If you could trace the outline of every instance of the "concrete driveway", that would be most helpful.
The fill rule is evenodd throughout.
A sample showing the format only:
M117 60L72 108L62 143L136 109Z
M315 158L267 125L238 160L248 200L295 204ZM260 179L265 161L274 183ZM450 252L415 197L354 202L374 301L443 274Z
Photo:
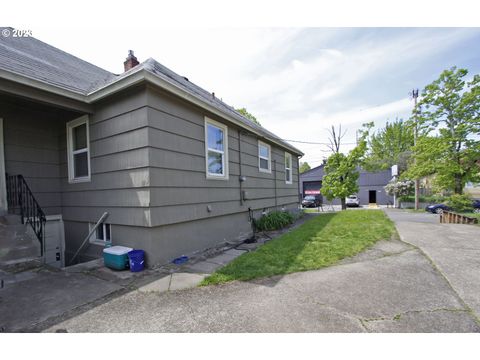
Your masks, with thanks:
M248 282L239 282L180 291L158 292L133 291L87 311L56 319L55 324L43 330L50 332L288 332L480 332L478 320L480 289L478 272L480 245L476 243L480 228L466 225L439 225L435 215L405 213L388 209L387 214L394 220L404 241L394 240L380 242L365 252L329 268Z

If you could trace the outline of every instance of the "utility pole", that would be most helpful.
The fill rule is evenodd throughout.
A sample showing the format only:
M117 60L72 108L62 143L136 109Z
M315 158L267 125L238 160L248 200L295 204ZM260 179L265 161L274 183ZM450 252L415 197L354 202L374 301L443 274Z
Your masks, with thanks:
M413 89L411 95L414 100L414 119L415 123L414 132L414 145L415 147L417 143L418 129L417 108L418 89ZM419 210L419 180L417 177L415 180L415 210ZM415 163L416 161L416 156L414 159Z

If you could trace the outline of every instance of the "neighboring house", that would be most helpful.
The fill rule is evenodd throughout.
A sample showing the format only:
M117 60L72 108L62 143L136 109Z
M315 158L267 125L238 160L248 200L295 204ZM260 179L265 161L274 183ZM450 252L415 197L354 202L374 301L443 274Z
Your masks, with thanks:
M389 205L393 204L393 197L385 193L384 186L392 179L391 170L388 170L376 172L370 172L360 169L358 182L359 188L357 195L361 205L367 205L370 203L375 203L379 205ZM300 190L302 196L309 195L316 195L321 194L322 181L324 174L324 164L321 165L301 174L300 175ZM323 204L330 203L334 205L340 205L340 199L335 199L331 202L327 201L323 196Z
M298 208L298 158L303 153L265 129L245 118L215 96L151 59L139 64L132 51L125 62L125 72L118 76L33 38L0 37L0 140L4 155L0 150L0 170L12 175L23 175L44 213L63 216L67 262L105 211L109 216L90 239L90 244L81 253L82 260L99 257L105 244L122 245L145 250L149 265L170 261L176 257L210 247L221 242L251 236L249 209L257 216L264 210ZM11 182L0 177L0 207L7 212L7 193L12 194Z

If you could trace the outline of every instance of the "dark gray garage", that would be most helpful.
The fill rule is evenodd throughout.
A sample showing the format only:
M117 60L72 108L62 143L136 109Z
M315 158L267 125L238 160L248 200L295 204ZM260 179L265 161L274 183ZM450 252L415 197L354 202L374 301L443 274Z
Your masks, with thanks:
M359 189L357 195L361 205L366 205L373 203L380 205L389 205L393 204L393 197L386 194L384 187L392 178L390 170L375 172L370 172L360 169L360 173L358 181ZM303 197L307 195L316 195L321 194L322 181L324 174L324 164L321 165L301 174L300 175L300 190ZM336 199L331 203L335 205L340 205L340 199ZM324 197L324 202L327 202Z

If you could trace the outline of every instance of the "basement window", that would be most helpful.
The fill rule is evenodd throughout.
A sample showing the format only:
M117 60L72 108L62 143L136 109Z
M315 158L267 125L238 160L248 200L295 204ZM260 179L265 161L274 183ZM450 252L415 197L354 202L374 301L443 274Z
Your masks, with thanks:
M92 235L89 242L94 243L101 244L103 245L107 243L111 243L111 225L106 223L102 223L97 227L96 231ZM90 231L94 228L95 224L92 222L89 226Z
M89 141L89 137L88 116L83 116L67 123L67 144L68 166L68 175L70 183L90 181L90 164Z
M228 180L228 129L226 125L217 122L208 118L205 118L205 146L206 168L206 175L208 179Z
M271 173L271 149L270 145L267 144L260 141L258 141L258 149L259 167L259 171L264 172Z
M292 184L292 158L291 154L287 153L285 153L285 180L286 184Z

